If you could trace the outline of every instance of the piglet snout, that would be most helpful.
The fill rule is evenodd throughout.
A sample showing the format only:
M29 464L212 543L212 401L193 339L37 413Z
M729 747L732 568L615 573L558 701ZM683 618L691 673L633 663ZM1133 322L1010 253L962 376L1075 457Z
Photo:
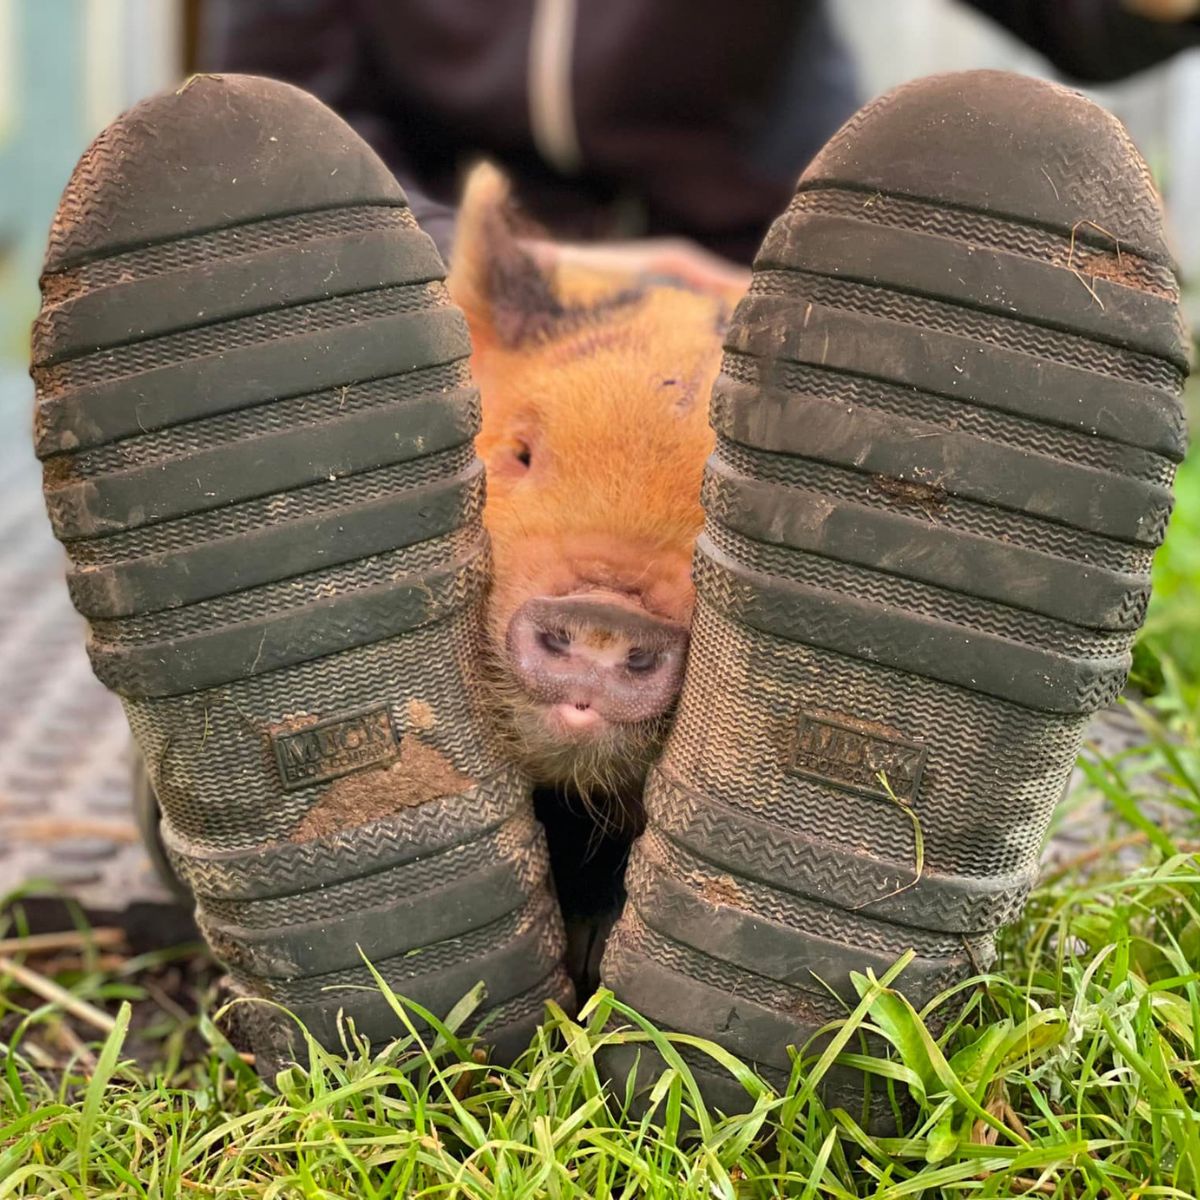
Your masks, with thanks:
M564 727L582 731L607 722L625 723L647 720L662 715L673 705L682 683L689 633L684 625L649 613L618 593L586 593L561 597L538 597L525 601L512 617L507 632L507 649L511 664L524 689L536 700L554 706Z

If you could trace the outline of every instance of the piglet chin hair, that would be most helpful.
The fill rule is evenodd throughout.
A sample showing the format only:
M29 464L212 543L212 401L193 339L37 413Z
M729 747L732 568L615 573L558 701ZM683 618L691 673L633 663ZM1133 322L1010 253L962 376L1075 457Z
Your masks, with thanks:
M603 731L577 737L555 732L546 718L547 706L534 700L524 691L507 662L494 650L484 656L482 675L486 686L487 712L508 756L524 768L536 784L563 786L578 796L600 826L614 832L641 826L641 790L650 767L657 758L670 725L670 714L636 722L607 724Z

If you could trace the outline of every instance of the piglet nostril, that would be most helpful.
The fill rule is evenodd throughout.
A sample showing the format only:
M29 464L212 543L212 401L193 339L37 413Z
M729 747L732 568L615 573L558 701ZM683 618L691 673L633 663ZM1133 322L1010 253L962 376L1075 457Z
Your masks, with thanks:
M570 652L571 639L564 631L544 630L537 635L538 644L552 657L564 657Z
M625 664L628 670L636 674L644 674L652 671L658 666L659 656L657 652L639 647L634 647L627 655Z
M582 595L528 598L511 617L506 636L508 659L521 686L533 699L552 707L559 723L575 730L594 729L605 722L628 723L656 718L672 707L681 685L689 635L684 625L647 612L622 599Z

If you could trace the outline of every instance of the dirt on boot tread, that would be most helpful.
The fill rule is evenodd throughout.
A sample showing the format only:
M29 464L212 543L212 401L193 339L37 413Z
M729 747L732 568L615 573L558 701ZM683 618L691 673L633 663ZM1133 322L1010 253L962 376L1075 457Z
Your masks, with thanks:
M333 835L340 831L357 827L444 796L459 793L474 785L475 781L456 770L441 752L410 735L402 739L398 759L389 765L349 775L334 782L293 831L290 841L299 843Z

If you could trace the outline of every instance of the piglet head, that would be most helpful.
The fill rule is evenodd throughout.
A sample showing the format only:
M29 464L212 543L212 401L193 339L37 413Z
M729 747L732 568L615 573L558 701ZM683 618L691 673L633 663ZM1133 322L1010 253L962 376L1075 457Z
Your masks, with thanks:
M486 165L473 172L463 200L449 286L468 316L474 345L472 367L483 398L483 423L476 447L489 472L485 522L492 540L495 570L488 611L489 675L495 715L516 756L542 782L571 782L584 791L618 791L639 781L660 746L683 679L694 594L689 572L693 545L704 520L699 497L703 465L713 443L706 410L731 297L620 270L538 262L515 233L506 181Z

